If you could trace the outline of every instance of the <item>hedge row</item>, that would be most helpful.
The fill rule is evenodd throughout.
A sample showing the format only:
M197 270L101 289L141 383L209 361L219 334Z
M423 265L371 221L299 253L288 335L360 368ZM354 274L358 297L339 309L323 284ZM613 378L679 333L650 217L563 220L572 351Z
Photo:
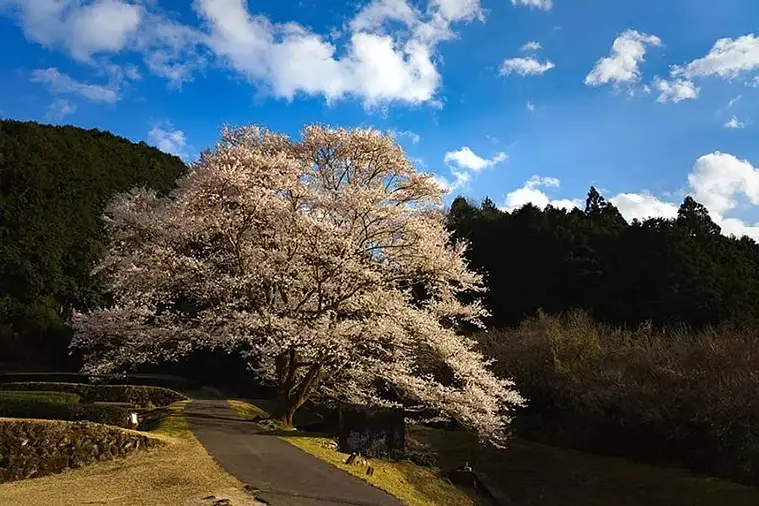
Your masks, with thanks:
M130 411L122 407L117 406L86 404L69 404L40 401L33 401L21 399L3 399L0 403L0 417L17 418L30 418L54 420L79 421L87 421L128 428L132 428L129 419Z
M80 402L80 396L74 393L53 391L0 391L0 403L7 399L18 400L41 401L71 404L76 404Z
M83 422L0 421L0 483L48 475L83 466L90 463L122 457L137 450L160 446L164 444L153 438L123 431L113 427Z
M200 386L197 382L176 376L157 374L138 374L128 374L125 378L102 378L95 382L96 384L157 386L177 390L196 388ZM23 382L59 382L70 383L93 384L89 376L81 373L57 372L0 372L0 383Z
M0 390L29 391L55 391L73 393L81 397L82 402L115 402L130 403L138 407L164 406L186 398L182 393L160 387L124 385L91 385L71 383L24 382L0 384Z

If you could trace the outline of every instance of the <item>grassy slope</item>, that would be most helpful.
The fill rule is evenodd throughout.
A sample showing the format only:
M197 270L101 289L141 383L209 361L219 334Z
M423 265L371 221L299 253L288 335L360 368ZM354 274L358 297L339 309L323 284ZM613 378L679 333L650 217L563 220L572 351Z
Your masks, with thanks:
M679 470L665 469L633 463L625 460L594 455L517 440L511 442L505 451L480 447L472 435L457 431L445 431L412 425L409 429L409 437L429 445L438 454L442 468L460 466L462 462L469 461L474 469L484 472L494 483L500 483L516 505L613 506L746 506L759 504L759 490L713 478L698 476Z
M759 490L722 480L698 475L679 470L665 469L633 463L625 460L594 455L517 440L512 440L506 450L480 447L473 435L459 431L443 431L420 426L409 426L408 437L425 444L436 454L442 468L455 468L468 461L475 470L482 472L494 483L503 485L503 490L516 505L543 506L605 506L609 505L622 506L746 506L759 504ZM328 438L301 437L284 434L286 440L317 456L351 472L359 472L360 468L352 469L342 464L347 456L321 446ZM259 407L235 401L229 401L243 417L265 414ZM398 469L388 473L388 480L393 483L394 477L405 473L407 482L413 486L413 471ZM438 502L433 504L457 504L450 502Z
M422 467L407 461L395 462L372 459L371 464L375 469L373 476L366 476L366 466L346 465L347 454L341 453L326 446L332 439L294 431L292 432L280 432L279 436L289 443L341 469L358 477L398 498L409 506L436 506L440 505L463 506L475 505L473 500L448 482L440 479L435 469ZM257 405L230 399L229 404L242 417L248 419L267 415L256 400Z
M220 469L191 433L181 412L189 401L180 401L170 406L170 413L151 433L169 443L164 448L139 453L123 459L95 464L84 468L52 476L0 485L0 504L22 504L26 506L71 506L83 504L106 504L110 506L157 506L178 505L187 506L200 505L202 497L213 495L232 499L235 505L253 505L253 501L243 490L240 482Z

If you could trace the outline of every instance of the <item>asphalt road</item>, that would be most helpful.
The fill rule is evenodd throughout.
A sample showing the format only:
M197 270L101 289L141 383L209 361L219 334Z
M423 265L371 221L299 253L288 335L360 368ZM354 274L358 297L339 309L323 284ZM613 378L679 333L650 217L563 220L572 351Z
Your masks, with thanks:
M184 411L190 428L201 443L222 468L256 491L255 498L275 506L327 506L344 505L367 506L400 506L401 502L386 493L343 471L306 453L274 436L267 434L252 423L241 420L235 411L223 400L193 400Z

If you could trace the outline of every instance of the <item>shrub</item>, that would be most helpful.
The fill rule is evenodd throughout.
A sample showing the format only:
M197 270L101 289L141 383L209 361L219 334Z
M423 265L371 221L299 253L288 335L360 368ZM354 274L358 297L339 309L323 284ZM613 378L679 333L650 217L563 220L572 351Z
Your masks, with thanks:
M21 382L0 384L0 390L38 390L68 392L78 394L83 402L117 402L130 403L136 406L144 407L155 406L164 406L186 398L182 393L159 387L124 385L91 385L71 383Z
M54 402L72 404L76 404L80 402L80 396L74 393L50 391L0 391L0 403L7 399L16 400L24 400L39 401Z
M123 378L113 377L97 379L97 384L124 385L134 385L155 386L178 390L188 389L194 387L199 387L196 382L172 375L154 374L130 374ZM8 372L0 374L0 384L14 382L56 382L90 384L95 384L87 374L64 372Z
M159 446L163 444L158 440L111 427L85 422L63 422L13 421L1 420L0 425L0 483L54 474L69 469L74 469L93 462L122 457L137 450Z
M682 467L755 485L759 484L759 387L759 336L750 328L733 324L691 333L687 328L654 329L650 324L634 329L615 328L599 324L581 311L557 316L538 315L515 328L481 334L479 339L486 354L496 359L499 373L511 375L530 403L516 417L514 428L518 435L546 443L619 456L659 465Z
M131 427L128 419L130 411L120 406L85 404L68 404L36 400L14 399L9 399L0 400L0 417L19 418L30 418L56 420L79 421L83 420L122 427Z

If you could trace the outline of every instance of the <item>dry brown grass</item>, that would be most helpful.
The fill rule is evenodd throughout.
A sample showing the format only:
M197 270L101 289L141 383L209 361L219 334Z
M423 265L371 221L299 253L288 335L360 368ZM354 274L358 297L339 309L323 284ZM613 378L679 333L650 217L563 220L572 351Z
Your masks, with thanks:
M95 464L84 468L51 476L0 485L0 505L49 506L82 506L86 505L131 506L193 506L203 504L202 498L211 495L230 498L235 506L257 504L243 490L242 483L222 470L218 466L187 428L181 413L187 401L173 404L173 413L152 435L165 441L166 445L159 449L136 453L124 459Z
M617 328L600 324L581 311L558 316L539 315L516 328L481 334L480 339L485 353L497 360L497 372L514 378L529 401L528 407L516 418L519 434L545 442L621 456L655 464L683 467L752 484L759 484L759 358L759 332L751 327L734 324L694 332L684 327L661 330L646 324L636 329Z

